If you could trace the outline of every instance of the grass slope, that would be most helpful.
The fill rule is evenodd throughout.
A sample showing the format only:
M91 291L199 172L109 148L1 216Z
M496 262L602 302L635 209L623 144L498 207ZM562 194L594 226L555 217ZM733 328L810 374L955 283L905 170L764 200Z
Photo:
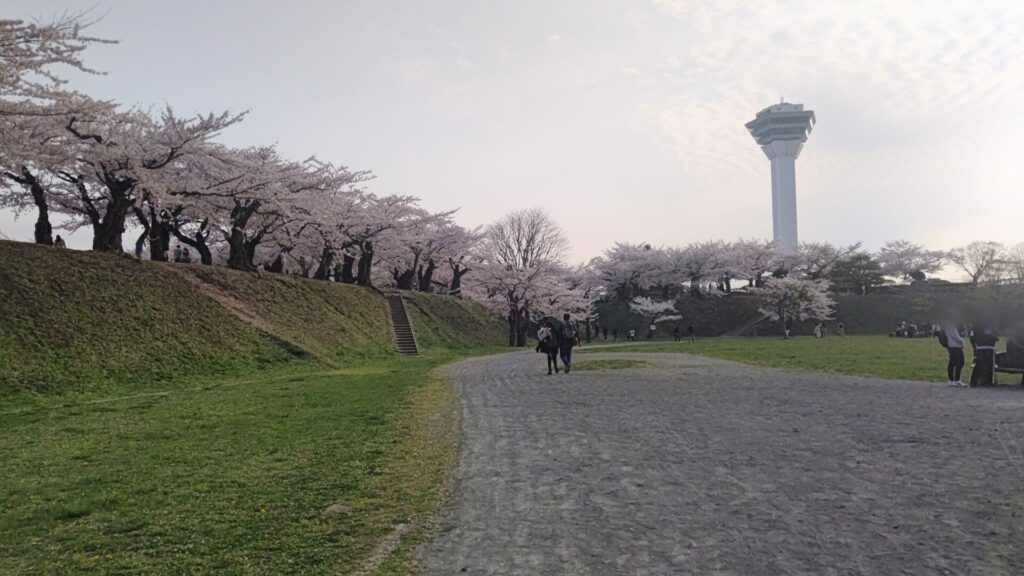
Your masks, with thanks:
M203 297L196 288L157 264L140 263L112 255L76 252L0 241L0 396L25 392L50 393L70 390L124 392L126 388L196 375L221 375L262 370L268 366L293 363L301 359L274 339L238 319L215 302Z
M759 338L717 339L677 343L665 342L632 344L585 349L581 352L682 352L772 367L885 378L926 381L945 381L946 351L933 339L896 339L883 336L847 336L818 339L810 337L799 337L788 340L767 337ZM969 366L965 370L963 381L969 380Z
M507 341L507 329L504 322L477 304L466 300L439 295L418 293L403 294L409 316L412 320L418 343L427 350L440 348L453 350L503 346Z
M502 323L471 303L429 295L410 295L413 320L428 353L415 359L395 355L383 297L373 290L271 275L262 278L229 270L132 261L121 257L0 242L0 456L6 477L0 487L0 574L148 573L295 574L351 573L372 565L381 573L402 574L414 569L412 550L423 538L448 477L455 453L457 414L452 387L433 373L442 364L500 341Z

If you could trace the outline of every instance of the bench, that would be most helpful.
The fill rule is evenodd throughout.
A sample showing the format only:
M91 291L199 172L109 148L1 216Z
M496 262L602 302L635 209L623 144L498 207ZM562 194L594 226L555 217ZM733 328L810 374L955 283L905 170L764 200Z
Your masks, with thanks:
M1005 364L1007 357L1007 353L998 353L996 356L996 365L994 369L996 373L1018 374L1022 375L1021 381L1021 385L1024 386L1024 366L1006 366Z

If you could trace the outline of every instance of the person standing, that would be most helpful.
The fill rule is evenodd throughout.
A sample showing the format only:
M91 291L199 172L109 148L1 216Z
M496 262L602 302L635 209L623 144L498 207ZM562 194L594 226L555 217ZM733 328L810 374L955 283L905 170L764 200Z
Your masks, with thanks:
M618 329L617 328L613 328L612 331L613 342L617 342L618 333Z
M182 253L182 248L180 244L175 247L173 254L173 261L177 263L181 263Z
M845 336L845 323L841 320L837 322L836 329L836 334L839 336Z
M990 327L986 327L979 333L972 335L971 341L974 352L974 367L971 373L970 386L994 386L996 344L999 340Z
M628 329L627 341L635 341L636 330L632 328Z
M961 380L962 371L965 363L964 354L964 342L954 322L946 322L938 337L940 344L947 349L948 355L947 374L949 385L953 387L963 387L967 386Z
M602 330L603 340L607 342L608 336L608 329L606 325L602 326Z
M563 317L563 321L558 340L559 350L565 373L568 374L571 370L572 354L572 350L578 341L578 330L570 320L570 314L566 313Z
M144 251L145 241L145 236L140 236L135 245L135 256L137 260L141 260Z
M542 352L546 355L547 363L548 375L550 375L559 373L558 362L559 349L558 340L553 328L551 321L547 321L543 327L537 332L538 341L537 352Z
M692 321L688 323L687 330L689 339L691 343L695 342L695 328L693 323Z
M64 239L59 235L57 235L54 241L54 247L59 248L66 248L66 245Z

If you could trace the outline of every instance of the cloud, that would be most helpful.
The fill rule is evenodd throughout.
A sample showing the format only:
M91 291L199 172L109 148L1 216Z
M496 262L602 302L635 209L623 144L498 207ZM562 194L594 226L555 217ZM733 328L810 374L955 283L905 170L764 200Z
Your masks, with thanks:
M554 44L558 43L562 41L562 37L559 33L555 33L548 36L547 40L546 40L548 44Z

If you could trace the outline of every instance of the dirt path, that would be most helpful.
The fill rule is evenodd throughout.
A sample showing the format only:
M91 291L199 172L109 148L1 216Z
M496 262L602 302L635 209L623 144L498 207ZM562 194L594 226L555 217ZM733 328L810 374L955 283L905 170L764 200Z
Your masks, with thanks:
M549 377L542 373L540 356L514 354L462 362L451 369L463 399L464 439L452 503L442 515L438 537L419 551L427 574L1024 574L1024 392L1014 389L957 390L933 384L792 373L684 355L638 355L656 367Z

